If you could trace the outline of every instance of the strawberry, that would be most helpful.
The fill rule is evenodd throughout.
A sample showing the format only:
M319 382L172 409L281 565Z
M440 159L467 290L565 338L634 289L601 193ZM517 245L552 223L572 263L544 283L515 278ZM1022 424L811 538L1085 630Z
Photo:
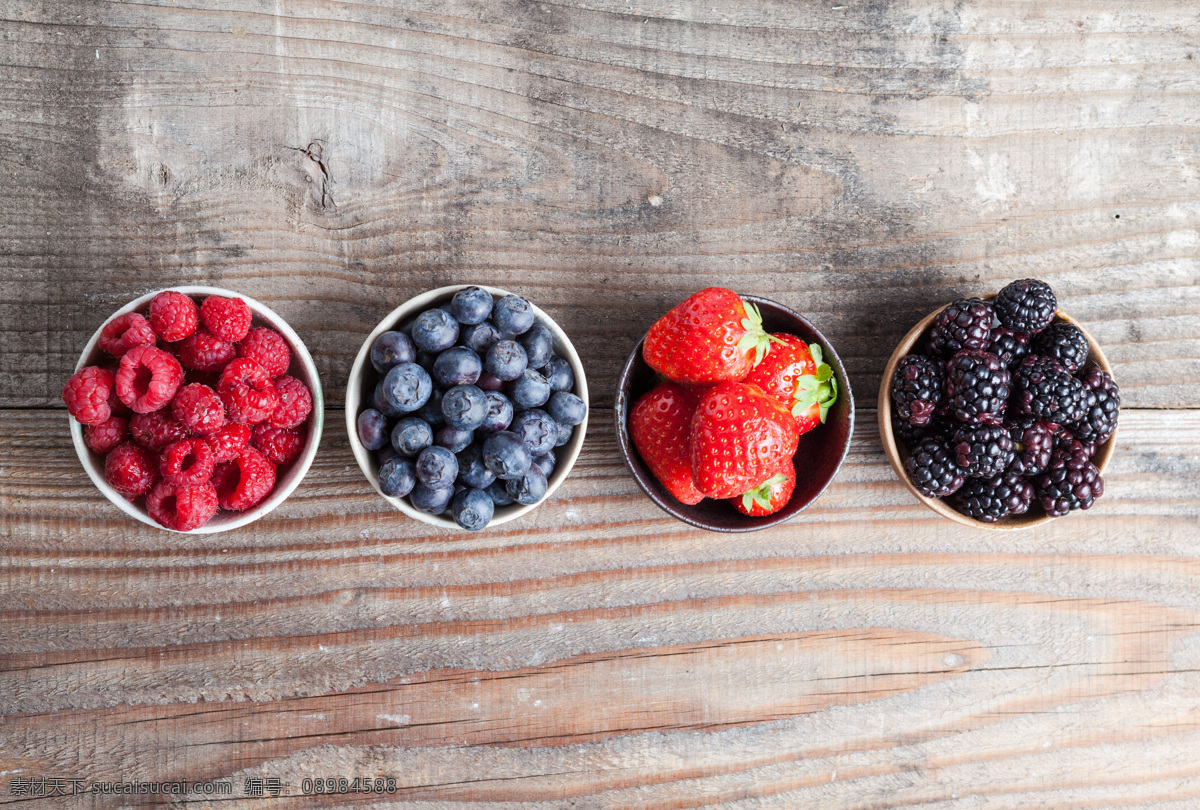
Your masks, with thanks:
M822 362L822 351L819 344L808 344L798 337L788 334L772 335L779 343L769 357L754 367L744 381L758 386L790 410L797 423L800 434L806 433L820 423L824 423L829 409L837 399L837 385L830 366Z
M705 497L696 487L693 481L688 452L688 437L691 420L698 402L703 394L703 389L693 389L665 380L638 400L630 414L630 433L635 447L654 475L675 498L688 505L694 505Z
M753 304L744 302L731 290L711 287L699 291L669 311L652 326L645 339L643 357L651 368L670 379L684 384L712 384L727 381L739 381L769 352L771 343L778 340L765 332L759 312Z
M792 496L796 482L795 468L789 461L773 476L757 487L751 489L741 495L729 500L738 511L749 516L762 516L775 513L785 506Z
M690 426L689 447L691 470L697 489L710 497L725 499L739 495L769 479L796 451L799 435L796 421L787 409L756 385L727 381L707 391L698 404Z

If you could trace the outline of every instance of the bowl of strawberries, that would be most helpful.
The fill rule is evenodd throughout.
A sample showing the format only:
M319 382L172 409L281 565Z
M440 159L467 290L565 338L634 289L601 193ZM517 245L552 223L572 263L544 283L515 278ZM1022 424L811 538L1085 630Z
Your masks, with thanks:
M620 449L638 484L661 509L688 524L711 531L737 532L761 530L792 518L818 498L834 478L848 450L854 423L853 398L843 365L830 344L811 323L787 307L766 299L714 287L699 291L661 317L632 351L618 383L615 412Z
M323 422L322 392L316 367L299 336L272 310L251 298L216 287L186 286L142 295L113 314L92 336L63 392L75 449L92 482L119 509L143 523L177 532L215 533L251 523L277 507L299 484L316 454Z

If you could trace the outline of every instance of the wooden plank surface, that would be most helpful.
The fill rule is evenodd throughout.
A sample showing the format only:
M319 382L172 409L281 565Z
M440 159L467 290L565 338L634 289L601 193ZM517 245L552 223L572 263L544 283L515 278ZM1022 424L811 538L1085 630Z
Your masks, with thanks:
M0 802L93 808L148 804L150 797L32 798L11 793L14 779L228 780L231 798L190 797L199 806L624 807L1193 807L1200 803L1200 559L1200 9L1192 1L1032 0L699 3L244 0L192 2L0 2ZM316 464L293 496L267 519L229 534L181 539L123 519L89 484L72 451L57 394L87 339L112 310L144 291L186 282L225 285L269 303L302 335L320 366L330 412ZM511 288L541 304L571 335L587 366L594 406L584 455L556 498L519 522L477 536L435 531L389 510L356 469L338 411L350 363L364 336L389 309L430 286L473 281ZM886 357L909 326L939 303L1031 275L1047 279L1107 350L1127 404L1104 498L1092 512L1019 534L972 531L939 519L905 493L884 460L870 409ZM618 367L652 320L694 289L712 282L777 299L809 316L845 359L860 407L852 453L833 487L796 522L748 536L709 535L671 520L640 493L618 455L610 410ZM304 778L394 775L398 791L388 796L301 797ZM287 781L287 799L246 798L245 778Z

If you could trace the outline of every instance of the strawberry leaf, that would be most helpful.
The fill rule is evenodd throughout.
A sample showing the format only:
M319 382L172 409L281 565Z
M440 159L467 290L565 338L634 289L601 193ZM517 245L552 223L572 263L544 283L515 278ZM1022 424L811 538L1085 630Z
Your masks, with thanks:
M817 343L809 344L810 353L817 367L815 374L803 375L797 379L793 399L792 415L798 420L816 404L819 408L820 422L825 423L829 408L837 401L837 385L832 368L823 362L823 351Z
M747 317L741 320L740 324L746 330L746 334L739 341L736 348L740 351L746 351L753 347L755 351L755 358L752 365L756 366L769 354L771 343L782 343L782 340L766 332L762 324L761 314L756 306L750 302L743 301Z
M755 504L765 510L770 510L770 499L772 487L787 481L787 477L780 472L756 487L749 490L742 495L742 506L748 511L752 510Z

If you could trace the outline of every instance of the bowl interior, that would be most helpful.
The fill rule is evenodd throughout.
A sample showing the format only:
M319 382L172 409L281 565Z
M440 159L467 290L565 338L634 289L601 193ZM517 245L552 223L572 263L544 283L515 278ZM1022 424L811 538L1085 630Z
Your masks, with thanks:
M821 344L825 361L834 371L838 386L838 398L827 414L826 423L801 436L794 459L797 479L795 492L786 506L775 514L755 517L743 515L727 502L708 498L695 505L684 504L672 496L654 476L634 447L628 428L629 412L638 399L657 385L657 375L641 357L645 337L633 348L619 381L615 416L622 453L639 485L658 506L680 520L702 529L725 532L755 531L787 521L811 504L831 483L848 451L854 424L853 396L842 362L830 344L811 323L787 307L767 299L746 295L742 298L758 306L767 331L793 334L808 342Z

